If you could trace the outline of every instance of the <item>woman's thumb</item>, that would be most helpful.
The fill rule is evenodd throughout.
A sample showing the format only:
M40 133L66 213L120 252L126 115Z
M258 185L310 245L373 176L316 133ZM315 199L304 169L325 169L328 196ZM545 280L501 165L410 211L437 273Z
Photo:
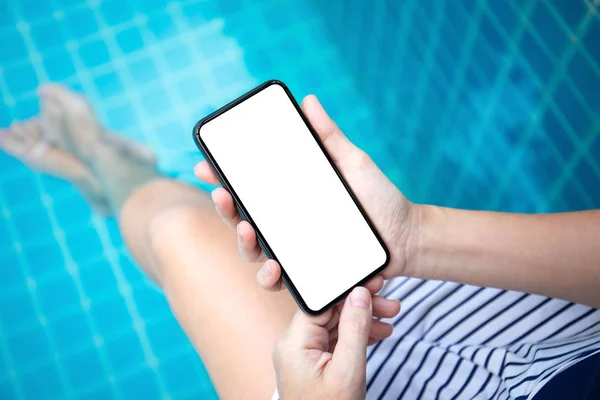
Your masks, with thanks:
M328 115L314 94L305 97L302 103L302 109L309 121L321 140L327 151L336 163L340 161L345 157L349 156L351 151L357 149L346 137L341 131L337 125Z
M364 375L366 366L366 351L371 327L372 317L372 304L370 291L363 287L356 287L347 298L341 313L338 328L338 339L333 356L333 363L342 368L348 373L356 373Z

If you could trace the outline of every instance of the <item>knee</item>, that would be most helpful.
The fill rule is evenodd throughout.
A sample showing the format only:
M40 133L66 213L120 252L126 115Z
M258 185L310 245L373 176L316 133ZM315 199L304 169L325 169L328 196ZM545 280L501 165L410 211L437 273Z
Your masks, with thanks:
M148 232L148 241L150 246L154 252L159 254L165 250L172 249L177 243L181 243L181 239L197 235L198 228L203 225L200 224L202 216L198 209L190 206L181 206L166 210L153 218L150 222Z

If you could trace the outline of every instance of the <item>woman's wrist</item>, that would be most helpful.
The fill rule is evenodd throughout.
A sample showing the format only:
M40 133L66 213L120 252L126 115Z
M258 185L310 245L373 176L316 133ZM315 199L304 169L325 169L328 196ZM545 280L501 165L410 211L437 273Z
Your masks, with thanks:
M444 244L439 240L441 236L438 232L443 225L441 222L446 216L446 209L442 207L428 205L412 204L410 228L405 244L405 254L406 260L403 275L418 278L434 279L435 275L434 270L436 254Z

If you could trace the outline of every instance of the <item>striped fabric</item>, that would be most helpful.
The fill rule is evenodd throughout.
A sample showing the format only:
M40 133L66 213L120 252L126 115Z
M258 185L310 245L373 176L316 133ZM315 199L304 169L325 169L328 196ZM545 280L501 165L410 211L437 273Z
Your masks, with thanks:
M476 287L454 283L398 277L389 283L384 290L385 297L402 300L402 310L398 316L390 320L395 325L392 337L371 347L368 352L367 375L367 399L530 399L556 373L584 358L600 351L600 311L589 307L547 297L497 289Z

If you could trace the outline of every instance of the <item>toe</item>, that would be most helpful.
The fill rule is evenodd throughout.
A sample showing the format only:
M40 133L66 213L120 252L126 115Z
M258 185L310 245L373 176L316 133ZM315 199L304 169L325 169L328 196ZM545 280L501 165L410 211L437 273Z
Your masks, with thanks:
M86 100L80 95L61 85L47 84L40 88L39 92L41 99L46 127L49 133L60 146L86 162L91 162L92 152L91 148L96 145L100 132L100 127L95 115Z
M0 148L9 154L13 156L18 157L23 153L24 146L23 145L23 129L22 124L18 123L14 123L7 129L3 130L0 134Z
M79 94L60 84L50 83L52 84L46 84L41 86L38 92L42 100L53 101L57 103L68 110L73 110L74 112L91 111L87 100Z
M42 115L42 120L44 135L50 140L59 144L63 147L65 146L64 125L63 115L60 107L56 101L52 100L46 100L41 103Z

